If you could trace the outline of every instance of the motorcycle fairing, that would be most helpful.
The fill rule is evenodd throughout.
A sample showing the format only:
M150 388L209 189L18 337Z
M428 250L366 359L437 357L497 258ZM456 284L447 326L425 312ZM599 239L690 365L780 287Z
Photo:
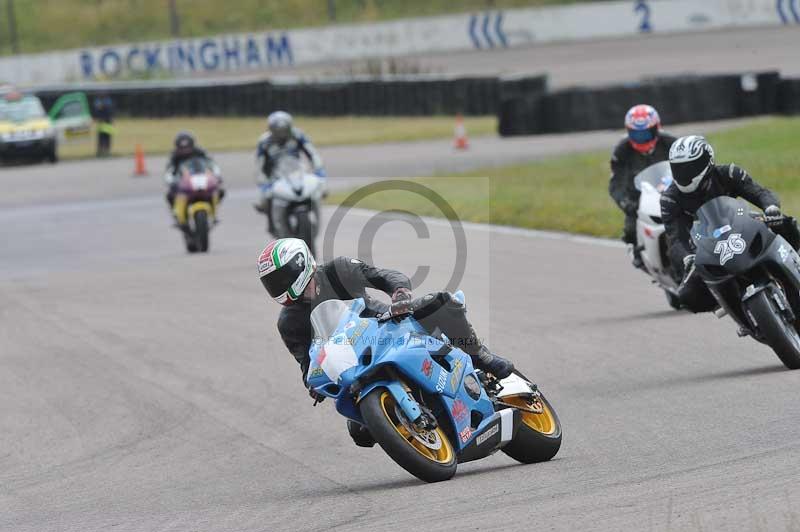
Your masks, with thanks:
M672 182L671 170L668 161L662 161L646 168L634 177L634 185L640 192L636 225L637 245L646 270L663 289L677 294L678 282L675 278L667 252L667 246L664 226L661 217L660 196Z
M696 248L696 256L695 263L704 279L716 280L720 278L741 275L770 257L767 254L777 236L761 221L751 218L749 206L743 202L729 197L719 197L706 202L697 212L698 219L693 228L693 238ZM731 245L740 242L741 248Z
M405 319L398 323L391 321L380 323L375 318L361 318L359 314L364 308L363 300L355 299L348 312L342 315L334 335L324 343L318 342L312 345L307 380L309 386L319 393L335 400L336 408L340 414L363 424L357 402L376 388L385 387L392 395L405 416L413 423L422 413L417 402L409 393L404 382L412 382L414 386L439 399L442 415L450 424L452 442L460 454L470 448L464 459L473 460L490 454L512 439L519 425L519 415L512 415L516 410L496 412L492 403L482 386L479 397L473 399L465 390L464 381L468 374L477 380L469 355L458 349L442 349L444 342L431 337L413 318ZM337 366L340 371L325 370L330 356L342 356L350 361ZM396 373L400 379L382 378L376 381L369 378L387 368ZM516 375L509 385L512 391L520 387ZM355 400L350 390L358 392ZM530 393L530 387L526 387L523 393Z
M729 197L719 197L709 201L698 210L698 220L693 227L693 238L697 249L695 263L699 273L717 301L740 326L752 331L758 329L751 317L745 313L742 303L770 286L773 277L789 284L786 289L793 288L796 295L800 289L800 256L783 237L772 232L764 222L750 217L750 207L743 202ZM744 249L739 253L735 253L721 264L722 246L732 235L736 235L744 241ZM761 276L750 282L747 276L757 268L765 268L770 276ZM789 307L784 297L779 297Z

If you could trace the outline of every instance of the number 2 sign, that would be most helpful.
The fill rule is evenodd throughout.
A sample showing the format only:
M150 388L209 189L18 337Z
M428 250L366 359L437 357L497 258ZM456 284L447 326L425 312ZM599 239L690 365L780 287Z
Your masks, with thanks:
M639 25L638 30L643 33L648 33L652 31L651 20L650 22L651 14L651 9L646 0L637 0L633 11L640 16Z

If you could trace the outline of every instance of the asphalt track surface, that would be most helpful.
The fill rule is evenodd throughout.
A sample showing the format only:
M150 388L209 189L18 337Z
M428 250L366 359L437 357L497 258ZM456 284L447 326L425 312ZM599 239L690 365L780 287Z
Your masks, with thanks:
M275 334L277 311L258 283L254 261L266 241L262 223L249 206L248 188L232 193L222 208L223 223L213 230L210 254L187 256L168 217L155 179L129 179L130 160L1 169L4 188L0 227L0 531L142 531L407 530L411 527L429 530L798 530L800 493L799 372L786 371L771 351L749 339L738 339L731 321L670 311L662 294L630 266L622 248L613 242L466 224L467 262L462 284L472 320L495 350L506 355L538 383L558 411L565 431L563 448L552 462L523 467L502 454L461 466L452 481L425 486L394 464L380 449L355 448L329 401L313 408L300 382L298 368ZM442 221L427 221L430 237L420 239L406 222L382 224L372 249L374 262L412 273L421 265L433 266L417 293L442 287L455 269L452 230ZM334 241L335 254L356 254L358 237L373 214L357 210L345 216ZM83 191L57 186L51 174Z
M662 35L641 35L619 38L579 42L551 43L503 50L499 49L441 54L422 54L398 58L394 67L402 72L417 72L477 75L547 73L551 86L557 88L574 85L614 84L636 81L642 78L688 74L730 73L777 70L790 77L800 75L800 63L796 55L797 44L800 39L800 25L781 27L743 28L704 32ZM281 71L278 75L294 74L303 76L340 75L344 72L369 72L370 68L364 61L344 64L303 67Z

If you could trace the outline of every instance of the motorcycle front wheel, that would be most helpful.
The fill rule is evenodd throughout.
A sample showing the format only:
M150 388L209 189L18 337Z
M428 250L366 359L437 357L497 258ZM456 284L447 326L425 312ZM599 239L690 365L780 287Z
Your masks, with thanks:
M756 322L759 330L767 343L788 369L800 369L800 335L794 324L788 322L770 296L769 290L762 290L747 300L745 304Z
M312 221L313 213L305 210L297 212L295 215L296 219L296 236L307 244L313 256L315 253L315 236L314 225Z
M359 405L362 416L373 438L389 456L393 460L411 474L426 482L437 482L450 479L457 471L457 459L455 451L445 432L440 426L431 431L419 432L407 420L390 392L384 388L376 388L360 401Z
M207 253L209 245L209 230L208 213L204 210L199 210L194 214L195 229L194 227L195 240L197 244L198 251Z

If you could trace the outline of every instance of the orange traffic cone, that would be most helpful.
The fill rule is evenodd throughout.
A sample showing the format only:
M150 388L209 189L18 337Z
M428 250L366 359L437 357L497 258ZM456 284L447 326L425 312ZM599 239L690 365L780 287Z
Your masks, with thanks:
M454 131L454 144L455 148L463 150L468 149L469 145L465 126L463 117L460 113L456 117L456 123Z
M135 147L135 165L134 176L144 176L148 175L145 164L145 160L144 153L143 149L141 145L137 143Z

